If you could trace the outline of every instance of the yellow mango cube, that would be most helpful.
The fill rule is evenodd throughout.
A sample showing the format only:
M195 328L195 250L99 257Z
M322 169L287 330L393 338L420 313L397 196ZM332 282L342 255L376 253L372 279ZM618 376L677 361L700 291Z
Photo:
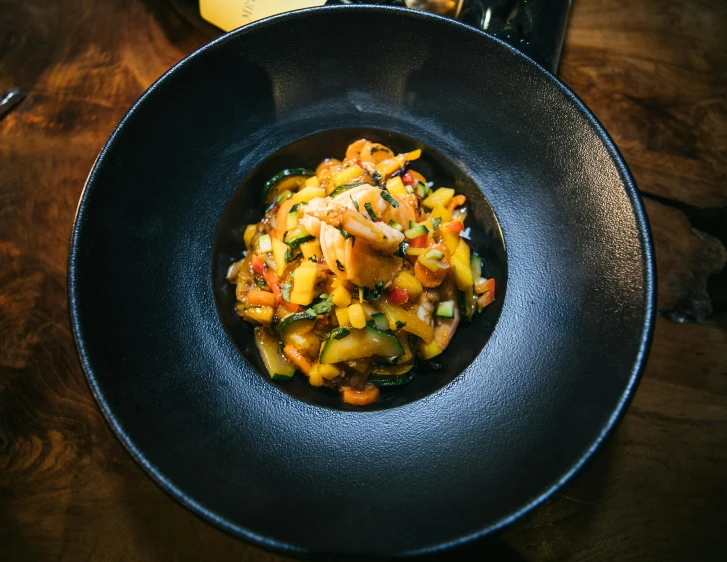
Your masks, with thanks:
M314 176L310 177L305 181L304 186L305 187L320 187L320 181L318 177L314 175Z
M446 207L454 197L455 191L454 189L442 187L431 193L422 203L426 208L433 209L439 205Z
M335 313L340 327L342 327L350 324L349 316L347 308L335 308Z
M470 249L468 245L464 239L460 238L458 244L457 248L452 256L460 260L469 267L470 261Z
M349 306L347 309L350 323L355 328L364 328L366 325L366 316L363 308L360 303L356 303Z
M257 232L257 224L251 224L246 227L244 232L243 237L244 242L247 249L250 250L251 248L252 239Z
M454 233L448 228L446 224L442 224L439 230L442 240L445 246L449 250L450 254L454 254L458 247L460 241L460 237L458 233Z
M432 218L440 218L442 222L448 222L452 220L452 213L445 207L441 205L437 205L433 209L431 214Z
M286 258L289 250L289 246L283 242L275 238L271 238L272 246L273 258L276 265L276 274L281 277L284 271L287 266L287 262Z
M318 187L305 187L292 196L292 200L294 204L299 203L308 202L315 198L321 198L326 196L325 189Z
M342 286L338 286L333 292L331 296L332 302L338 307L347 307L351 303L352 297L350 293Z
M432 340L429 344L423 343L425 342L420 342L418 348L419 354L423 359L427 360L432 358L442 353L444 351L437 342L436 340Z
M364 173L361 167L357 165L353 165L345 168L336 174L333 178L334 183L337 187L351 182L356 179L360 178Z
M394 195L407 195L408 193L404 184L401 178L397 176L386 181L386 190L390 193Z
M307 305L312 302L314 295L314 291L317 274L316 266L310 262L303 262L303 264L296 269L290 299L292 303L302 305Z
M451 257L451 270L453 274L456 285L459 290L465 290L472 287L474 282L472 276L471 268L469 262L465 263L456 257Z
M412 274L405 270L403 270L398 273L391 286L406 290L409 296L409 300L410 302L417 298L423 291L422 283Z
M308 260L312 257L316 260L322 258L322 253L319 241L317 239L300 245L301 250L305 259Z

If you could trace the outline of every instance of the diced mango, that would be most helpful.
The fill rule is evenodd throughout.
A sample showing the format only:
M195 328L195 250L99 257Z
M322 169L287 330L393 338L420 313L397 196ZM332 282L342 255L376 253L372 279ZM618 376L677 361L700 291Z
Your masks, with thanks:
M330 380L336 377L340 374L340 370L333 365L325 364L317 364L317 371L324 379Z
M274 312L273 307L267 306L258 306L254 307L247 307L244 312L244 317L251 320L256 323L269 327L271 324Z
M257 232L257 224L251 224L246 227L243 235L243 239L246 247L249 251L251 249L252 239Z
M286 259L289 249L288 245L272 237L272 244L273 258L276 265L276 274L281 277L287 265Z
M301 250L305 259L308 260L312 257L315 259L318 259L322 257L322 253L319 241L317 239L300 245Z
M314 289L316 280L317 272L315 265L310 262L303 262L303 264L296 269L290 299L292 303L302 305L307 305L312 302L314 295Z
M439 344L438 344L436 340L432 340L429 344L423 343L425 342L420 342L418 348L419 354L423 359L427 360L432 358L442 353L443 351Z
M347 307L351 302L352 298L351 294L347 291L345 287L339 286L332 292L331 299L334 304L339 307Z
M434 209L438 205L447 206L454 196L456 190L449 188L441 187L430 194L427 198L423 200L422 204L429 209Z
M433 209L431 214L432 218L440 218L442 222L448 222L452 220L452 213L445 207L441 205L437 205Z
M388 192L394 195L400 195L404 196L408 194L405 186L401 178L397 176L386 181L386 188Z
M335 308L335 313L340 327L350 324L349 316L347 308Z
M469 263L466 264L458 258L453 256L451 259L451 268L457 288L463 291L472 288L473 284L472 272Z
M320 187L320 181L318 177L316 176L312 176L307 179L304 184L304 187Z
M366 316L363 308L360 303L350 305L347 309L348 311L349 320L351 324L354 328L364 328L366 325Z
M413 161L419 159L421 156L421 149L416 149L413 151L409 152L404 155L406 160L409 161Z
M396 157L384 160L380 162L376 165L375 170L380 176L383 179L389 178L392 174L403 167L406 160L405 155L398 155Z
M464 239L460 238L458 244L457 248L453 254L452 253L452 257L456 258L469 266L470 262L470 249L468 245Z
M345 168L336 174L333 178L334 184L337 186L343 185L349 183L353 180L361 177L364 173L361 167L357 165L353 165Z
M410 302L417 298L422 293L423 289L422 285L416 277L406 270L402 270L396 276L392 284L396 288L404 289L408 292Z
M441 236L442 241L452 255L457 249L460 241L460 237L458 233L456 234L447 228L447 224L443 224L439 229L439 233Z
M305 187L295 194L293 195L292 200L294 204L308 202L315 198L320 198L325 197L325 189L319 187L315 187L309 186L310 187Z
M319 387L323 385L323 378L319 371L311 369L309 376L309 382L312 386Z

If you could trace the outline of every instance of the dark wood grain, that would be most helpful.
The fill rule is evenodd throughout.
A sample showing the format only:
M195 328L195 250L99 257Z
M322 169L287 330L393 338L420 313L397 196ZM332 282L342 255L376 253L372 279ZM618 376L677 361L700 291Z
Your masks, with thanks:
M102 144L127 109L149 84L174 63L219 33L197 17L194 0L56 0L5 0L0 3L0 91L19 86L30 89L29 98L0 123L0 560L166 560L285 560L222 534L175 503L147 478L116 441L96 407L77 362L68 321L66 299L66 259L72 221L83 183ZM724 34L727 27L727 3L714 0L576 0L561 68L561 78L582 97L614 137L644 194L654 234L659 274L659 317L645 377L625 418L601 455L556 498L497 536L428 560L715 560L727 558L727 478L727 331L715 323L712 312L724 305L713 283L725 263L724 230L698 231L691 219L707 212L706 226L727 223L727 62Z

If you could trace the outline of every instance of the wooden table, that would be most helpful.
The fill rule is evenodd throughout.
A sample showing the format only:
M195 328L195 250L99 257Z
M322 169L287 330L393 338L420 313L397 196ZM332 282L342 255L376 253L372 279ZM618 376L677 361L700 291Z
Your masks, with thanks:
M140 470L110 432L92 398L74 352L66 303L66 260L74 212L88 171L110 132L136 98L168 67L220 33L196 16L194 0L55 0L5 0L0 3L0 92L19 85L30 89L30 96L0 123L0 560L165 560L285 560L224 535L174 502ZM450 552L445 559L564 560L627 560L642 561L727 559L727 275L724 270L727 217L727 3L720 0L575 0L560 76L590 106L617 143L642 190L654 235L658 267L658 319L648 367L635 399L613 439L583 473L554 499L498 536Z

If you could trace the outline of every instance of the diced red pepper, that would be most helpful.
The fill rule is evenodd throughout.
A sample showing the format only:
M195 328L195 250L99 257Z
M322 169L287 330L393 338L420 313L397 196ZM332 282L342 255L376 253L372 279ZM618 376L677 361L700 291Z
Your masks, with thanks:
M264 263L260 257L256 254L252 256L252 264L253 270L257 273L262 275L264 273L265 267Z
M454 234L458 234L464 230L464 227L462 222L458 220L456 220L451 222L447 224L447 229Z
M407 185L412 186L417 183L416 182L415 178L414 178L410 172L411 171L408 171L402 175L401 178L404 184Z
M409 245L413 248L423 248L427 247L428 237L427 233L410 240Z
M395 305L401 305L407 303L409 298L407 289L397 287L393 287L389 292L389 302Z

